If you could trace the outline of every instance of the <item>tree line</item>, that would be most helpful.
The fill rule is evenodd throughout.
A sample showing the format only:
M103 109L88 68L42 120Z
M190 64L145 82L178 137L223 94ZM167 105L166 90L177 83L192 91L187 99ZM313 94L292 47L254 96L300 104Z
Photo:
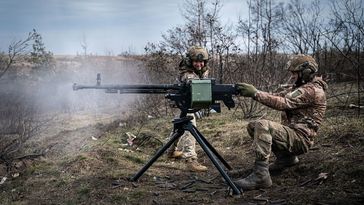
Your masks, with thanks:
M356 104L360 105L363 98L361 94L363 90L362 75L364 55L364 25L363 2L359 0L311 1L291 0L286 3L272 0L247 0L246 5L248 9L248 13L238 19L237 24L223 24L221 18L222 14L223 0L186 0L181 10L181 14L184 19L184 25L171 28L163 35L163 41L156 43L148 43L145 48L146 54L144 60L145 65L150 71L150 78L160 80L164 82L174 80L176 76L178 63L191 45L203 46L209 51L210 57L209 61L211 77L215 78L221 83L247 82L253 84L262 89L273 91L277 85L284 84L288 74L284 68L290 54L308 54L313 56L319 64L319 75L323 75L324 79L330 83L345 82L353 84L350 93L355 93ZM246 111L247 116L256 115L257 107L253 102L242 106Z

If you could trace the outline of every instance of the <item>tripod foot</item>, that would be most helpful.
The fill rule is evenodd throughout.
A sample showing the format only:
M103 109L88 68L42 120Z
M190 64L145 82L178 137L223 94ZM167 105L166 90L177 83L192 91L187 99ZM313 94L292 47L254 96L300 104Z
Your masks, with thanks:
M234 198L241 198L243 192L244 191L240 190L240 193L235 193L234 190L230 187L229 186L227 191L229 196L233 197Z

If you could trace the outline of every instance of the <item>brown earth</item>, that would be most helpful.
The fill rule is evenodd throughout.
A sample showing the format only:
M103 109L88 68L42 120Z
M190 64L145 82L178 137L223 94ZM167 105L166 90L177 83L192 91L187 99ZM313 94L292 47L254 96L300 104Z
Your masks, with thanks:
M9 171L0 163L0 204L322 204L364 204L364 151L363 147L364 135L364 117L340 117L343 112L338 111L334 112L330 111L321 129L315 145L307 154L300 156L300 164L290 168L277 175L272 176L273 186L268 189L243 192L240 196L231 195L227 185L205 153L198 147L199 161L210 168L206 173L196 173L187 171L184 162L179 160L171 160L163 156L149 168L137 183L129 180L150 159L166 140L172 128L171 118L153 119L146 121L136 120L117 110L100 110L96 113L73 113L78 107L69 106L69 112L55 115L48 129L38 138L32 139L25 147L33 153L43 153L40 157L26 155L15 162ZM250 173L254 158L250 148L252 142L245 129L248 122L241 119L242 113L223 110L222 114L213 114L198 121L198 127L208 140L235 170L241 170L240 174L229 174L234 179L244 177ZM120 81L121 77L132 79L133 72L125 77L125 73L114 74L115 69L111 69L106 73ZM118 68L119 64L107 64L98 62L95 67ZM65 58L64 68L73 68L76 63ZM74 105L86 102L93 105L93 100L82 97L80 102L76 101ZM136 66L133 62L125 62L133 71ZM95 71L91 70L87 78L94 79ZM131 146L129 132L136 136ZM64 98L65 92L61 92L60 100ZM75 77L85 74L74 72ZM66 85L66 90L70 90L70 86ZM274 114L270 118L277 120Z
M68 83L60 90L55 107L62 107L63 100L67 113L57 114L45 132L38 138L32 139L25 147L33 153L43 153L39 156L26 155L15 162L11 169L7 171L4 164L0 164L0 204L322 204L364 204L364 158L363 154L364 128L364 117L348 117L346 106L341 102L357 101L338 96L340 104L329 103L329 109L341 107L338 111L329 110L315 145L307 154L300 156L300 164L290 168L277 175L272 176L273 186L268 189L243 192L241 196L231 196L228 187L217 170L203 151L198 146L199 161L210 168L206 173L187 172L183 161L171 160L163 156L149 168L137 183L129 180L154 154L166 139L172 129L171 118L153 119L146 121L136 120L117 110L100 110L96 113L73 113L81 108L85 110L111 103L101 98L102 103L93 98L85 98L91 94L80 95L80 101L67 102L72 83L92 79L90 83L94 83L96 73L103 66L103 82L134 83L138 78L137 65L134 60L118 58L112 61L107 57L88 62L88 58L82 63L72 57L61 55L58 59L60 69L69 72L59 81ZM214 114L198 121L198 128L231 166L236 170L243 170L238 174L229 174L233 179L244 177L250 173L254 157L250 147L252 142L245 129L247 121L241 119L241 113L224 110L222 114ZM129 132L136 136L132 145L128 144L131 138ZM328 94L335 96L338 91L334 89ZM126 67L131 72L125 72L121 67ZM56 93L53 92L47 96L55 97ZM112 103L120 107L120 101ZM75 96L70 95L69 100L74 100ZM275 120L277 115L268 115Z
M49 149L43 157L35 159L23 159L0 187L0 204L363 204L364 200L363 190L364 180L363 145L364 135L363 128L364 118L343 118L333 117L326 120L316 144L307 154L300 156L300 164L272 177L274 186L268 189L243 192L240 196L232 196L222 178L205 153L198 146L199 161L208 166L209 170L205 173L195 173L186 171L184 161L168 160L164 155L147 170L137 183L129 180L151 157L166 139L172 127L169 119L152 119L146 122L131 125L126 121L116 121L112 123L101 122L60 132L38 147ZM251 141L245 130L247 122L227 111L220 114L214 114L198 121L199 129L232 167L236 170L243 170L240 174L229 175L234 179L248 175L253 164L253 154L250 150ZM132 147L127 140L130 136L125 133L136 134Z

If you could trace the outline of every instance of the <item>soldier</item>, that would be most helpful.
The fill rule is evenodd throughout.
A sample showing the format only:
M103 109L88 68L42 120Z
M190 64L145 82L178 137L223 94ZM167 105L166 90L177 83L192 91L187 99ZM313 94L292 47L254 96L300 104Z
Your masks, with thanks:
M188 51L185 58L180 62L179 68L179 81L182 82L193 79L203 79L208 77L209 70L207 64L208 58L208 54L206 49L202 47L196 46L192 46ZM169 157L174 158L182 158L186 160L187 168L191 171L207 171L207 167L200 164L197 160L197 156L195 148L196 144L196 140L189 132L185 132L179 139L178 143L174 144L168 152ZM196 126L196 117L192 112L187 115L193 117L192 122L193 125Z
M295 83L292 87L280 93L272 94L257 90L253 85L242 83L237 85L242 96L251 97L255 100L271 108L282 111L282 124L267 120L259 120L249 123L247 129L249 134L253 139L253 149L255 153L255 164L252 173L245 178L234 181L235 185L244 190L250 190L271 187L272 181L269 172L279 172L286 168L297 164L299 160L297 156L307 152L309 148L313 145L319 126L322 122L326 108L326 99L325 92L327 85L321 78L316 76L318 70L318 66L315 60L311 56L299 54L293 56L288 62L286 67L291 73L291 78ZM268 161L272 151L276 157L276 161L268 166Z

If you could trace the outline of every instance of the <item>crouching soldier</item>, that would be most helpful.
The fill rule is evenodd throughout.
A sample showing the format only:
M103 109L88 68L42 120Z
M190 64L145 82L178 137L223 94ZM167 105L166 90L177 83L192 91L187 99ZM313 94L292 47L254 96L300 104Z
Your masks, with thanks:
M241 95L247 97L251 97L255 100L273 109L282 111L282 123L279 123L267 120L259 120L249 123L247 129L249 134L253 139L253 149L255 153L255 164L252 173L245 178L235 181L236 186L244 190L250 190L270 187L272 183L270 172L276 172L297 164L299 160L297 156L307 152L314 142L318 129L322 122L326 108L326 99L325 92L327 85L321 78L316 76L318 70L318 66L315 60L311 56L299 54L292 57L288 62L286 67L291 74L291 78L295 82L292 87L280 93L275 94L271 94L257 90L253 85L242 83L237 85ZM275 162L270 165L267 164L272 151L276 157Z

